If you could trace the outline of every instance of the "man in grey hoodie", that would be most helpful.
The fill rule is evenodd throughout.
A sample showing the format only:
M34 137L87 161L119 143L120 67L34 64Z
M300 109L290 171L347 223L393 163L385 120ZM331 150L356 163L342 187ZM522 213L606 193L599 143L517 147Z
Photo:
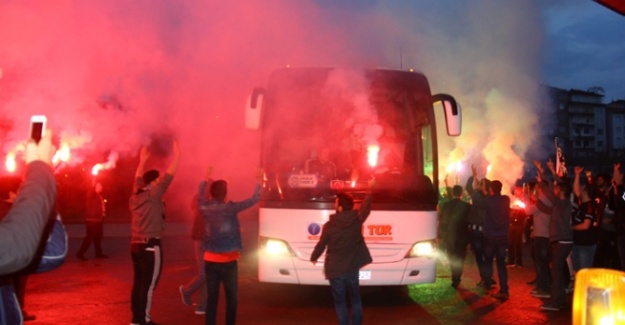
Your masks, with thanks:
M134 276L131 297L132 324L154 324L151 319L150 312L153 292L159 279L162 266L162 252L161 239L164 228L164 210L163 195L170 185L177 170L180 158L180 151L178 145L175 141L173 147L174 158L162 178L157 170L151 170L144 172L145 166L150 156L149 150L145 147L141 149L139 162L136 172L133 193L129 201L131 216L131 253L134 270Z

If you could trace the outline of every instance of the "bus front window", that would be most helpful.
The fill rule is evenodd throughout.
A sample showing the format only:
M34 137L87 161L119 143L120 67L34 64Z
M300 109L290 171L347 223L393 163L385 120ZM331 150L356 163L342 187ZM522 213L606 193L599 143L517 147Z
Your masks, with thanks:
M387 76L372 73L358 79L358 91L336 82L331 69L300 74L291 71L273 78L267 93L263 139L262 162L268 174L265 201L287 202L292 201L333 202L336 191L351 192L357 198L364 193L371 178L376 178L376 193L373 203L392 203L421 204L419 200L430 201L418 193L431 191L432 169L423 171L432 160L427 154L433 149L421 138L430 131L416 128L427 123L427 114L423 112L429 103L429 90L410 80L396 80Z

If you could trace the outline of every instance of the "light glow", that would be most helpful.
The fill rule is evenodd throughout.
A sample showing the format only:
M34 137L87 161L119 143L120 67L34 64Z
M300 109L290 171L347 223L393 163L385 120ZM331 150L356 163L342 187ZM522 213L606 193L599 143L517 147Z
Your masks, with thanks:
M522 200L518 199L517 199L512 203L512 207L520 208L525 209L526 205Z
M96 176L102 168L102 164L98 164L94 165L94 166L91 171L92 175Z
M6 157L5 164L7 171L11 173L15 172L16 168L15 153L13 152L9 152Z
M52 160L55 165L61 162L67 162L69 161L71 157L71 153L69 145L66 143L62 143L60 147L55 154Z
M271 255L286 255L291 254L287 245L284 241L272 239L268 239L266 243L265 248L265 252L266 252Z
M95 165L94 166L91 171L92 175L97 176L101 170L108 170L116 167L116 163L118 159L118 154L115 152L111 152L108 157L108 161L104 163L99 163Z
M377 165L378 161L378 154L380 149L378 145L372 144L367 147L367 159L370 166L370 167L374 167Z
M410 257L433 257L434 255L434 246L431 242L427 241L428 242L421 242L417 243L411 248L410 253Z

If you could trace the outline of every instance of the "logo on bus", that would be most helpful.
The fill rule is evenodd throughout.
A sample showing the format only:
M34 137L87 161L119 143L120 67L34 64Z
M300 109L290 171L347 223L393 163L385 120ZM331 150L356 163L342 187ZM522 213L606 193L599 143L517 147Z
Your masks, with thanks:
M315 223L311 223L308 227L308 230L309 234L314 236L319 235L319 234L321 231L321 227L319 224Z
M392 230L392 225L388 224L369 224L367 225L363 225L362 233L365 240L376 241L393 241ZM316 223L309 224L307 229L309 234L308 239L311 240L319 240L322 228L320 224Z
M388 224L368 224L363 227L363 235L365 240L378 241L393 241L392 230L392 225Z

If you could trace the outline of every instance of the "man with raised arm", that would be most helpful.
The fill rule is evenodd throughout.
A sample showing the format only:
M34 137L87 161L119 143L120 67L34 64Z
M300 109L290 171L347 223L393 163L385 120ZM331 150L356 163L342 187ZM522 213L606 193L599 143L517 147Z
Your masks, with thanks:
M56 222L52 218L57 189L51 166L52 158L56 150L51 141L53 135L47 129L38 145L32 138L27 142L24 155L27 168L25 178L7 212L0 217L0 324L22 324L24 319L13 281L15 277L10 275L38 263L38 270L45 271L47 267L56 267L61 264L49 263L44 260L49 247L44 248L43 257L41 256L40 245L45 241L42 237L47 236L46 230L50 222L54 222L54 231L57 231ZM66 234L60 225L60 244L53 238L51 246L52 252L57 247L64 249ZM64 256L55 260L61 263L65 260ZM33 261L38 258L42 260Z
M363 200L359 210L353 210L354 200L349 194L341 192L337 194L335 202L336 213L331 215L328 222L324 224L321 236L310 257L310 261L315 264L323 252L327 250L324 265L324 273L330 284L336 312L339 324L349 324L358 325L362 323L363 313L361 298L359 288L359 269L373 261L362 234L362 228L371 211L371 189ZM351 303L351 318L348 312L347 303L347 293ZM371 180L369 184L370 189L374 187L375 181Z
M198 203L198 209L205 223L205 229L202 246L204 253L205 278L207 286L207 300L205 324L212 325L216 323L220 284L223 284L226 302L226 324L231 325L236 324L238 285L238 260L241 255L242 245L241 228L238 213L256 204L260 199L262 178L263 173L260 169L257 178L258 182L253 195L248 199L236 202L227 201L228 185L226 181L222 179L210 183L210 200L203 194L210 181L210 174L207 174L206 179L200 182L197 195Z
M134 271L134 276L131 297L132 324L153 324L150 313L153 293L159 279L162 266L162 252L161 239L164 229L165 209L162 197L170 185L178 168L180 157L180 151L178 145L174 140L173 147L173 159L163 176L156 170L151 170L144 172L146 164L150 156L150 152L145 146L141 149L138 166L136 170L132 196L130 197L129 204L131 215L131 253Z
M534 162L538 171L537 176L537 181L551 205L549 206L541 201L537 201L537 207L542 211L550 214L549 235L550 244L551 284L550 299L540 307L542 310L553 311L558 311L564 307L566 302L565 283L565 279L564 270L567 264L566 260L571 252L573 244L573 232L571 226L571 219L573 207L570 197L572 190L571 185L567 182L559 180L555 186L549 182L543 182L545 178L543 166L538 162ZM552 161L548 161L547 165L555 177L557 175L554 170Z

